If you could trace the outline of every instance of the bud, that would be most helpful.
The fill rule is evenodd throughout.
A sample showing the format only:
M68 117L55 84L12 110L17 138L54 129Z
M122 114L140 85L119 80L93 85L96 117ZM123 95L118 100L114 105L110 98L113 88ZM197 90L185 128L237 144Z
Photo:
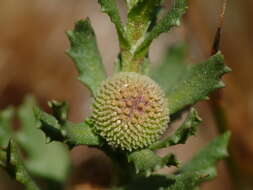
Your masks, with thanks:
M130 72L122 72L114 75L103 82L95 98L93 105L92 119L94 123L96 132L106 140L111 147L130 151L146 147L155 142L165 130L166 126L169 121L169 112L167 102L163 91L153 80L146 76Z

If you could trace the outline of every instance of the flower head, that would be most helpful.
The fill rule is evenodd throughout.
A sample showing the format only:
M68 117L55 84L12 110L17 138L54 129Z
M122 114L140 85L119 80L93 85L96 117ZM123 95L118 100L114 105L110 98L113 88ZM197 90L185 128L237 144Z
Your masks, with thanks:
M162 90L153 80L146 76L131 72L120 72L109 78L102 83L98 93L93 104L92 120L94 121L96 131L109 143L112 147L130 151L146 147L156 141L164 131L169 120L169 113L167 101Z

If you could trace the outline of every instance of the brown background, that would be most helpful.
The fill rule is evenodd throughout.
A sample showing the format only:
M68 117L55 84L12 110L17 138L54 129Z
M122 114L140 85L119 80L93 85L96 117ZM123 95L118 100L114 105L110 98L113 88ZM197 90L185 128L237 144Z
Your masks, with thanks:
M33 94L42 106L45 106L47 101L53 99L68 101L71 105L70 120L80 122L89 112L89 91L74 78L78 75L73 64L64 52L69 47L64 31L72 28L75 21L81 18L90 17L93 26L97 37L99 48L103 56L103 60L109 74L111 74L113 63L119 50L115 30L108 17L101 12L97 1L93 0L0 0L0 108L2 109L9 105L19 105L26 94ZM236 162L238 175L247 181L252 181L253 171L253 118L253 84L252 70L253 50L253 14L253 2L249 0L229 0L222 38L222 50L225 55L226 62L234 71L224 78L228 87L223 90L222 104L228 117L228 126L233 132L232 148L233 158ZM159 37L151 46L151 60L157 63L165 47L174 42L187 39L190 45L189 59L196 61L205 60L209 55L215 31L219 21L219 14L222 4L222 0L189 0L189 12L185 17L183 26ZM80 147L71 153L76 170L74 172L72 182L76 189L90 189L90 184L94 183L106 186L110 177L110 163L103 154L87 147ZM176 152L179 158L184 161L188 159L202 146L214 137L217 133L214 117L207 102L203 102L198 105L204 121L197 136L190 139L188 144L171 149L168 151ZM219 167L219 176L213 181L204 184L200 189L209 190L231 190L233 186L225 166L221 163ZM0 170L0 189L17 189L18 185ZM123 1L119 1L119 6L124 9ZM164 155L167 150L158 152ZM168 172L167 168L160 172Z

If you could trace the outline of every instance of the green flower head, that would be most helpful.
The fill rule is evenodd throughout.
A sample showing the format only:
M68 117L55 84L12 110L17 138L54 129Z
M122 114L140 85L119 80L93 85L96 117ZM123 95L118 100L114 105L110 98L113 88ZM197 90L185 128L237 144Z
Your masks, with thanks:
M164 92L153 80L146 76L132 72L122 72L114 75L103 82L95 98L93 105L92 119L94 122L96 130L112 147L130 151L143 148L155 142L165 130L166 126L169 121L169 112L167 102L164 96Z

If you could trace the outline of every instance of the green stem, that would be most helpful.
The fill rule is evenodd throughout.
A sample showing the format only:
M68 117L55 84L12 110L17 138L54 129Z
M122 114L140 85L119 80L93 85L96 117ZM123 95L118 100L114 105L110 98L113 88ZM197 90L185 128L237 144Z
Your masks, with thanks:
M112 187L121 187L127 185L125 184L129 184L130 180L131 182L135 176L134 168L131 166L130 166L128 162L125 154L121 152L119 152L111 151L113 150L109 147L103 147L102 150L107 154L105 155L109 156L112 161L113 165L114 177L113 175Z
M122 66L122 71L125 72L139 72L140 74L141 70L141 64L143 64L145 56L143 57L138 57L140 58L135 57L135 55L128 50L123 50L121 53L121 57L123 68Z

